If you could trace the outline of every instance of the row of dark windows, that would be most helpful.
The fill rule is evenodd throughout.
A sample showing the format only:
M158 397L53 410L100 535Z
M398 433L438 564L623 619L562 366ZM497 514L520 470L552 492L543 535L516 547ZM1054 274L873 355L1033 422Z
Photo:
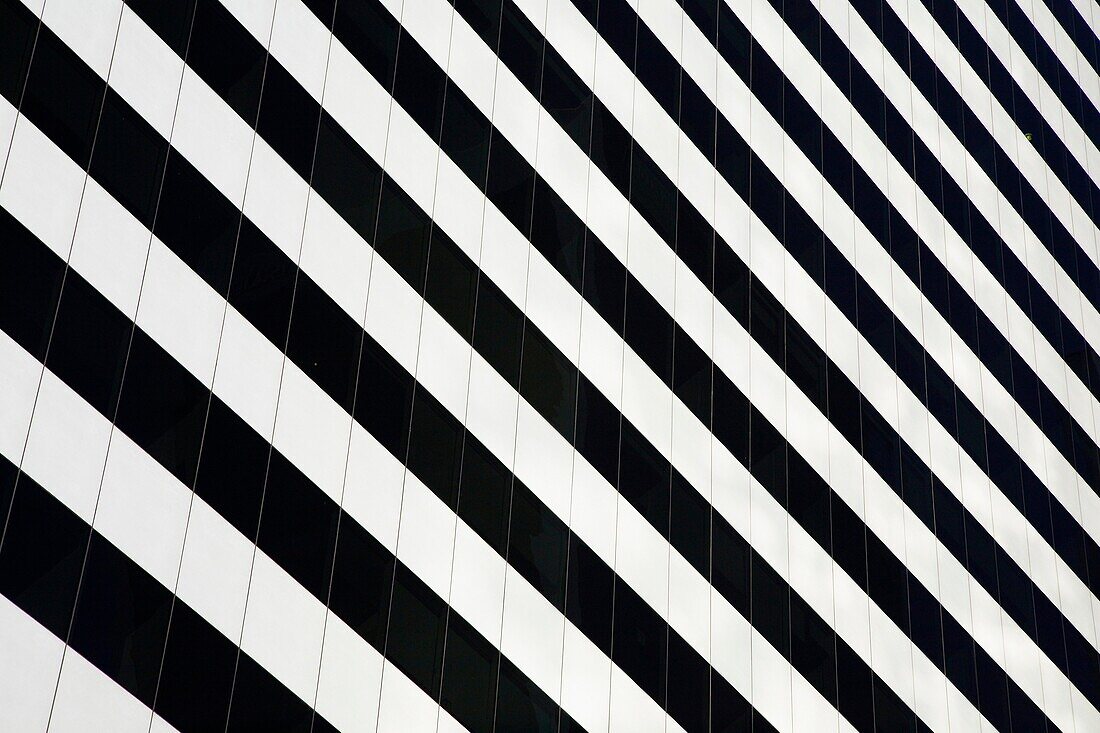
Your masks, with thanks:
M915 179L977 256L1085 384L1097 395L1097 376L1100 372L1094 351L1017 258L1005 246L989 223L977 214L957 185L953 184L934 157L923 145L912 146L903 120L892 106L887 105L887 132L892 126L902 132L888 135L898 161L911 168ZM877 6L857 5L881 40L947 125L979 163L1009 201L1072 277L1078 272L1079 253L1071 235L1054 218L1039 194L1023 179L1022 175L939 71L920 45L910 38L902 22L887 8L877 15ZM842 89L847 89L843 45L837 36L826 32L823 66ZM940 22L961 47L970 49L971 62L976 61L973 43L981 43L980 36L962 20L953 24L955 9L940 10ZM1040 130L1041 118L1023 95L1017 95L1021 104L1012 106L1012 96L1000 99L1023 127ZM856 71L852 81L860 81L847 96L858 101L862 98L883 99L881 94L864 72ZM981 315L973 328L957 329L971 348L975 348L976 335L993 327ZM1094 304L1095 298L1090 262L1078 284ZM1065 150L1054 150L1044 157L1053 168L1074 160ZM1006 80L999 75L989 79L984 65L974 67L994 93ZM1041 134L1040 151L1049 139L1052 147L1057 139L1051 130ZM985 363L1000 378L997 358L988 358ZM1090 210L1090 192L1077 195L1084 208ZM952 298L952 311L965 306ZM853 69L858 69L854 59L846 59ZM927 278L927 268L921 267L922 280ZM914 281L918 272L907 268ZM974 319L958 318L961 324ZM1034 113L1036 119L1020 116ZM968 29L969 35L958 35Z
M1068 518L1058 504L1045 495L1034 476L1028 470L1019 475L1012 455L1006 452L1007 446L1000 445L999 436L993 436L998 440L988 440L989 464L995 483L1005 489L1014 502L1044 534L1055 548L1066 557L1077 557L1078 574L1088 582L1089 557L1093 557L1090 567L1095 568L1096 559L1090 547L1092 543L1085 537L1085 557L1079 553L1082 548L1077 538L1082 536L1075 524L1065 522ZM1012 392L1014 387L1017 401L1024 405L1026 400L1035 399L1034 392L1031 388L1034 379L1033 375L1023 373L1015 367L1016 354L1010 353L1011 363L1008 358L997 358L1003 348L1000 338L990 338L991 332L995 336L992 326L982 319L974 333L978 343L973 347L980 355L991 355L986 364L1005 365L1012 363L1011 379L1000 377L1003 384ZM1000 581L993 585L983 583L1003 604L1012 605L1014 600L1003 590L1014 586L1012 578L1020 572L1018 568L1002 561L996 564L982 562L982 555L974 552L974 547L981 548L986 545L983 537L969 533L970 555L971 560L968 564L976 575L989 577L989 582L993 584L1000 576ZM1043 410L1033 410L1039 413L1039 424L1050 423L1051 409L1047 406L1052 397L1047 393L1042 400ZM1034 634L1029 611L1025 608L1013 615L1029 633ZM1075 663L1090 667L1093 653L1089 647L1082 645ZM1036 594L1035 599L1036 608L1034 612L1039 618L1048 617L1047 600ZM969 427L964 419L968 415L960 411L959 424L961 434L974 433L977 426L971 418ZM1049 645L1040 645L1049 650L1055 650L1054 658L1061 662L1061 655L1057 653L1058 642L1050 639ZM1041 635L1045 629L1049 634L1051 628L1040 622L1037 630ZM1049 310L1041 311L1052 315L1058 312L1051 303ZM1072 639L1073 633L1066 642L1072 650L1075 645ZM964 236L973 236L973 232L969 229L963 231ZM1091 450L1091 443L1084 446L1085 451ZM1079 442L1074 450L1081 451ZM968 145L968 141L964 134L963 142ZM1058 324L1054 323L1053 328L1057 332ZM904 360L899 356L899 364ZM953 307L958 308L953 300ZM1075 655L1071 650L1070 657Z
M968 26L962 17L958 15L956 24L945 27L949 34L954 30L953 40L956 45L967 51L972 59L980 59L981 40L976 31ZM1073 340L1081 338L1064 319L1061 324L1050 322L1048 327L1061 330L1062 341L1054 344L1061 347L1064 358L1074 367ZM1015 398L1019 402L1030 398L1030 384L1013 371L1013 381L1005 386L1015 393ZM999 82L994 58L989 57L990 65L987 69L976 65L976 69L989 88L995 89L997 84L1004 81L1003 75ZM1065 541L1068 530L1061 527L1056 514L1051 517L1053 521L1052 528L1055 543ZM1038 287L1035 283L1029 283L1036 313L1042 312L1043 305L1042 301L1034 297ZM1066 642L1068 655L1072 666L1076 643L1072 635L1067 635ZM998 163L994 165L991 175L999 185L999 176L1006 174L1004 167ZM1041 503L1037 503L1030 493L1024 495L1025 504L1030 507L1038 506L1041 512L1046 510ZM1098 559L1088 553L1087 542L1085 562L1092 568L1094 574ZM1078 373L1088 383L1096 384L1095 372L1084 374ZM1044 403L1041 413L1043 420L1049 422L1050 411ZM962 139L965 145L969 146L968 127L963 132ZM1006 567L998 567L998 576L1005 578ZM1011 181L1016 174L1015 169L1009 168L1007 172ZM984 328L979 336L983 343L988 340ZM1095 656L1095 652L1090 648L1082 645L1081 649L1087 649L1090 656ZM1028 106L1030 102L1021 95L1017 96ZM1041 615L1042 609L1041 605L1037 604L1036 613ZM1090 590L1096 585L1089 582ZM1009 112L1013 113L1013 108L1009 106ZM1006 266L1006 277L1010 276ZM1075 451L1083 449L1075 446ZM1078 662L1083 661L1078 654ZM975 235L974 231L970 231L971 236ZM945 19L950 22L950 15ZM1052 218L1047 211L1048 219ZM941 80L940 84L947 84Z
M640 496L637 504L643 513L647 516L653 516L652 509L658 508L663 510L664 502L659 495L649 491L647 494ZM613 461L605 462L600 462L598 455L595 459L590 456L589 458L597 467L601 467L605 474L611 481L615 481L614 466L614 459L615 453L612 451L604 454L611 457ZM580 440L588 431L583 428L583 424L591 424L592 420L592 412L585 419L585 423L578 423L578 430L582 431L582 436L578 436ZM667 516L656 515L652 520L655 526L662 527L667 521ZM660 487L665 485L664 481L649 481L644 484L639 485L651 485ZM624 492L634 490L627 488L635 481L621 481L624 487ZM648 462L639 462L635 464L631 462L623 461L623 465L636 465L640 466L647 465ZM453 90L448 93L448 104L455 99L455 93ZM628 293L636 289L640 294L645 292L640 288L632 288L628 286ZM430 129L435 123L424 123L425 129ZM614 285L605 289L614 294ZM536 207L538 204L539 194L535 193ZM404 40L405 48L408 49L410 45L408 41ZM568 429L568 423L558 429L564 430ZM627 317L628 329L632 318ZM638 322L647 322L643 319L634 319ZM446 116L444 116L444 129L446 129ZM522 220L516 223L522 227ZM772 482L772 486L778 488L776 483ZM581 404L586 403L582 396ZM496 155L496 148L494 148L494 155L499 159ZM860 563L859 567L862 568L864 564ZM538 181L535 185L542 185ZM609 322L616 322L609 318ZM677 353L677 360L679 357L679 353ZM539 218L536 213L536 220ZM624 445L630 442L625 441ZM492 172L490 172L490 177L492 176ZM622 300L616 297L617 300ZM679 365L676 369L679 370ZM400 70L398 74L400 77ZM763 461L760 463L767 463ZM429 298L431 297L429 292Z
M1037 108L1034 101L1015 80L1012 74L987 46L982 33L952 6L939 2L930 4L930 11L943 30L1001 105L1012 116L1020 130L1030 132L1040 155L1090 217L1093 223L1097 223L1100 213L1096 209L1097 198L1100 194L1084 166L1062 141L1054 126L1045 119ZM1090 103L1086 101L1079 86L1072 80L1065 86L1065 70L1055 71L1049 64L1058 62L1017 4L1000 0L986 0L989 7L1013 36L1026 56L1045 78L1062 103L1073 115L1093 144L1097 144L1100 117ZM1061 238L1069 233L1059 225L1050 236ZM1033 201L1025 200L1024 206L1034 206ZM1040 239L1045 236L1037 229Z
M513 384L524 383L523 394L562 429L571 429L571 417L566 413L572 405L574 375L561 364L546 361L550 353L560 357L542 335L530 330L524 333L522 317L487 280L478 296L478 322L473 322L470 283L476 279L471 264L452 243L445 241L440 233L432 234L429 220L388 181L382 186L379 222L375 236L379 250L418 291L427 287L427 297L461 333L489 351L494 364ZM377 186L366 183L377 178L377 170L349 167L346 161L355 160L366 163L360 150L350 154L319 154L313 182L318 191L328 196L327 180L336 188L373 192ZM497 158L489 185L495 180L503 194L515 191L506 183L511 170ZM321 148L341 134L326 116L321 135ZM619 642L613 657L629 669L632 665L624 658L634 646ZM408 89L424 89L429 80L410 75L405 83ZM664 684L656 678L642 686L660 699ZM648 669L661 670L659 656L649 654ZM686 674L689 668L681 664L682 679L697 681L700 675ZM323 171L322 159L333 163L332 175ZM616 603L616 617L626 605L627 596ZM524 557L508 557L515 564L524 565ZM427 264L429 236L431 240L431 265ZM684 708L705 713L706 706ZM676 690L689 688L674 686L669 690L670 698ZM622 633L628 633L630 628L620 623ZM543 552L543 556L556 557L553 552ZM436 99L436 94L427 94L427 99ZM673 635L673 646L681 642ZM477 518L467 520L480 526ZM347 185L354 181L367 185ZM654 639L652 632L642 636ZM451 477L438 476L441 482ZM521 205L520 195L513 198ZM337 139L340 144L351 142ZM416 456L410 455L410 465Z

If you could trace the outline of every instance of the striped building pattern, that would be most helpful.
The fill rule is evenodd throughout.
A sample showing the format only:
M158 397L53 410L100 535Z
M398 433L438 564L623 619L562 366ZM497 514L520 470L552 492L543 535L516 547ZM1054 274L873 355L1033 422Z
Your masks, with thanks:
M1095 0L0 0L0 731L980 731L1100 731L1100 4Z

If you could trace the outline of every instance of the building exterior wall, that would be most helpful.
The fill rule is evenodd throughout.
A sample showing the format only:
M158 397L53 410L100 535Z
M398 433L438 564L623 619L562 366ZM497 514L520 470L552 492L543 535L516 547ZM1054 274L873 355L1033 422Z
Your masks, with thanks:
M1100 730L1100 395L1100 9L1083 0L0 0L0 730L687 731Z

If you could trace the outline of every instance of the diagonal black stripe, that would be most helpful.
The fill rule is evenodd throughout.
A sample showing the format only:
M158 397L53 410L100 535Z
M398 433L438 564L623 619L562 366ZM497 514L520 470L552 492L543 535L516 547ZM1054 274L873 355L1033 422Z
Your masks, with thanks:
M19 474L8 458L0 455L0 505L10 518L0 559L0 592L63 641L67 637L72 649L151 709L163 652L167 654L171 680L166 690L188 690L188 705L158 705L157 713L180 732L224 729L229 707L228 693L238 647L184 603L26 474ZM234 724L246 729L336 731L246 653L242 653L236 669L236 695L244 705L235 706Z

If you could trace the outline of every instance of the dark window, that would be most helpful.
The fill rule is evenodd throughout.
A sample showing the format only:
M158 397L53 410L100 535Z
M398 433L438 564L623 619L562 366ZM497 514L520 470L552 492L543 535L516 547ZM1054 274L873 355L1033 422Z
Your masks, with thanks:
M501 658L497 695L495 730L499 733L551 733L557 729L560 714L562 730L567 731L574 725L564 711L560 711L542 690L537 685L527 678L506 658Z
M667 538L669 530L669 500L671 467L668 461L659 455L648 442L642 433L624 418L621 422L619 491L660 534Z
M592 94L572 71L564 60L552 47L546 46L545 51L546 55L542 80L541 101L542 105L583 151L588 149L591 120Z
M399 25L380 3L370 2L338 3L333 27L335 36L345 45L386 90L392 87L394 65L397 55Z
M403 460L408 438L412 401L413 380L396 361L372 340L365 342L361 353L355 414L355 420L362 425L393 455Z
M126 356L133 324L119 312L85 281L70 270L67 277L58 308L47 364L49 368L101 413L109 417L114 413L124 370Z
M38 35L20 110L26 116L81 168L85 168L89 159L106 84L51 32L44 25Z
M298 270L296 264L263 235L255 225L245 218L242 224L237 246L229 297L229 302L281 352L286 342Z
M394 559L375 539L345 516L338 539L333 564L330 608L356 632L376 649L383 648L391 585L394 571Z
M418 293L422 291L429 237L431 233L431 219L387 176L383 181L376 236L373 247Z
M706 425L710 423L711 397L712 363L709 356L676 324L672 387L677 397Z
M584 298L617 333L621 333L624 326L626 287L626 272L621 262L606 248L593 241L586 245L584 259Z
M178 601L172 611L171 623L168 632L155 708L158 715L171 722L181 730L210 730L223 729L227 719L238 650L194 611Z
M252 431L245 422L217 398L213 398L207 420L196 484L196 493L246 537L253 538L256 534L260 503L270 447L265 440Z
M320 112L320 106L287 71L272 60L269 64L264 78L257 128L258 133L291 167L303 180L310 181Z
M0 238L4 243L4 266L0 268L0 327L32 356L40 362L44 359L65 272L64 263L46 246L40 242L6 210L0 208Z
M265 49L233 18L227 9L215 0L199 0L195 12L187 60L189 66L247 122L251 124L256 118L267 56Z
M34 43L38 28L38 20L17 0L1 0L0 5L0 92L12 105L17 105L23 89Z
M666 385L671 383L672 379L673 324L672 319L645 287L628 274L627 297L627 309L625 321L625 338L629 345Z
M592 161L607 176L620 192L627 193L630 177L630 166L632 143L631 137L610 111L597 101L594 101L590 156Z
M671 246L675 243L677 212L677 196L675 187L658 166L639 146L634 146L631 161L631 177L630 202L645 218L663 240Z
M165 176L158 206L154 233L216 292L224 296L227 292L236 237L241 216L240 212L203 178L201 174L179 153L169 152Z
M536 180L531 237L531 241L539 251L570 283L574 288L580 291L586 232L584 224L569 207L551 189L541 177ZM600 246L589 234L592 249Z
M796 669L831 703L836 704L837 679L835 666L836 660L835 646L836 636L832 628L799 597L792 595L790 608L791 660Z
M141 330L134 330L116 421L119 428L189 488L194 482L208 405L209 389L201 384Z
M524 332L521 386L521 393L563 436L572 435L574 422L577 370L545 335L537 331L533 325L528 323Z
M478 268L446 235L437 230L434 234L429 260L424 298L465 340L470 341L472 327L475 290L478 278Z
M481 356L505 379L514 387L519 387L520 356L524 334L524 321L522 313L488 277L484 277L479 281L473 335L473 345Z
M375 223L378 206L378 192L381 181L381 169L327 113L322 113L319 130L312 186L351 226L367 243L373 243L375 236Z
M360 346L363 340L363 332L357 323L315 283L303 274L299 274L287 344L287 356L346 411L351 411Z
M564 588L567 542L567 531L564 525L524 486L517 481L513 491L510 512L511 520L508 557L509 563L557 608L562 608L564 600Z
M327 598L329 583L329 570L333 557L339 509L288 460L273 449L267 473L257 545L301 585L317 598Z
M501 134L492 137L486 192L489 199L523 236L527 236L530 230L533 189L537 176L531 167L517 150Z
M89 528L51 495L22 474L12 502L0 558L0 592L59 638L65 638L69 627L88 538Z
M442 601L404 566L399 566L394 583L389 619L386 648L387 657L413 681L431 696L436 697L439 693L444 636L445 607Z
M492 128L488 121L472 101L463 94L448 93L445 104L440 141L440 146L443 151L467 176L480 189L484 188L487 170L490 140Z
M401 40L393 91L394 100L402 106L434 141L439 138L443 113L444 94L462 94L455 87L447 92L447 77L431 58L416 42L411 35L406 33Z
M504 2L502 12L502 25L498 48L498 56L530 93L538 99L539 95L544 41L519 9L512 2Z
M613 585L616 577L611 569L585 544L575 537L569 537L569 554L568 583L565 612L568 619L605 654L610 654L611 649Z
M463 452L461 487L458 503L458 514L490 547L503 556L505 552L509 504L512 476L496 457L476 441L467 436Z
M762 636L786 657L790 658L790 611L789 588L778 574L754 553L755 561L752 566L751 585L752 623Z
M668 643L668 687L667 704L669 714L686 730L708 730L710 699L708 681L712 673L709 667L690 644L670 629Z
M147 227L152 225L156 196L161 184L164 163L167 153L167 144L149 125L112 91L106 95L90 171L92 176Z
M168 590L97 534L93 534L88 551L69 641L74 649L148 706L152 704L160 668L172 597Z
M670 537L672 544L705 579L710 577L710 569L711 539L710 535L711 517L711 508L704 497L675 469L672 474L670 509Z
M424 389L416 389L413 409L408 460L408 469L414 474L446 504L453 510L456 504L463 432L461 424Z
M458 0L455 4L456 9L490 49L497 48L497 37L502 3L498 0Z
M600 474L613 485L618 485L620 415L607 398L590 382L582 376L578 388L576 434L575 444L577 449Z
M233 688L233 696L227 729L231 731L281 730L290 732L329 731L334 730L319 715L314 722L312 708L287 690L262 666L241 652L238 663Z
M448 629L441 694L442 704L455 719L471 731L492 729L496 687L496 675L499 652L488 642L475 633L463 623L457 623L453 615Z
M612 661L638 683L640 688L663 707L665 700L668 625L624 582L617 580L614 603L614 631ZM701 659L696 655L692 661L702 663Z

